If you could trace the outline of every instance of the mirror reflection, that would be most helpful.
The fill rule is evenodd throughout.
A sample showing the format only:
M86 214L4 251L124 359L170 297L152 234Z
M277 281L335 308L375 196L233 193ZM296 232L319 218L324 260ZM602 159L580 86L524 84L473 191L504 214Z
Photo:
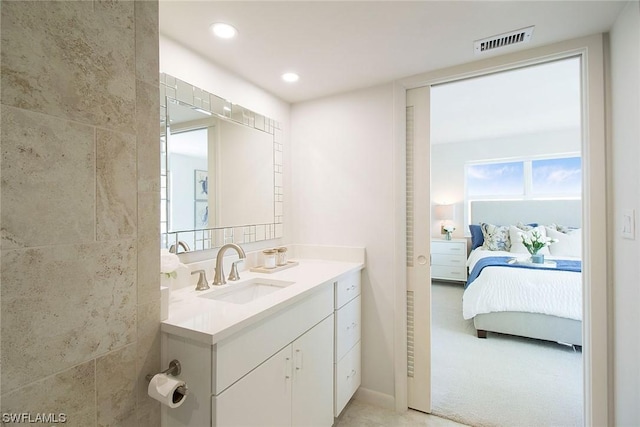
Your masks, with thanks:
M274 223L274 190L273 135L218 116L212 113L172 99L167 99L167 187L168 231L172 232L270 223Z
M165 73L160 73L161 165L161 247L176 248L180 252L217 248L229 243L241 244L279 238L283 236L283 190L282 131L278 122L233 103Z

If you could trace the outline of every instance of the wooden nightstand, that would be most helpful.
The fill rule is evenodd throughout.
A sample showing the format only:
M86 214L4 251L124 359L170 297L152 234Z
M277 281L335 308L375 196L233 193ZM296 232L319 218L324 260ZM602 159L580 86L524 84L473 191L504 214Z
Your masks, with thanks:
M431 241L431 275L432 279L448 280L466 282L467 278L466 258L467 258L467 239L454 239L448 240L433 238Z

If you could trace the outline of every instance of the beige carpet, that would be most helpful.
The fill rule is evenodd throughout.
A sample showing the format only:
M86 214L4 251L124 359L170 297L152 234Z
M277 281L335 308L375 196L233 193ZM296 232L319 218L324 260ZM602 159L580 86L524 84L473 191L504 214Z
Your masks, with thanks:
M474 426L582 426L582 353L566 346L542 341L490 333L487 339L476 338L472 320L466 321L462 318L462 285L433 281L432 289L432 413L436 415Z

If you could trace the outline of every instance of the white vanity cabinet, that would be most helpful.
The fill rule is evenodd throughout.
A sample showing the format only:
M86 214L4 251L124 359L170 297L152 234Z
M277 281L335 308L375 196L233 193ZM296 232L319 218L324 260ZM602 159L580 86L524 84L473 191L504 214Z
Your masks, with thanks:
M333 422L332 407L333 382L330 373L333 367L333 355L331 351L333 340L333 316L329 316L292 343L277 353L219 395L213 397L212 414L216 426L243 427L256 426L331 426Z
M342 411L361 383L361 355L360 351L361 329L361 274L359 270L341 276L334 282L335 290L335 331L334 380L335 384L334 399L334 416L338 416Z
M183 405L173 409L163 408L162 425L167 426L243 426L307 426L328 427L333 424L334 394L333 376L334 360L334 282L330 281L316 287L310 294L213 344L208 344L172 334L163 334L163 363L176 359L180 360L182 367L180 378L186 381L190 391Z

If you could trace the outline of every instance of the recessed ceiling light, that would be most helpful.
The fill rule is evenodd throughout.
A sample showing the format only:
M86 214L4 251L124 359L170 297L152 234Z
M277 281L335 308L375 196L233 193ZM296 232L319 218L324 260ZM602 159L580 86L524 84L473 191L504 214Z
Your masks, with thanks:
M213 23L210 27L213 33L218 37L225 39L230 39L236 36L238 32L236 28L231 25L224 23Z
M295 73L290 72L286 72L288 73L285 73L281 76L284 81L289 82L295 82L299 80L299 75Z

